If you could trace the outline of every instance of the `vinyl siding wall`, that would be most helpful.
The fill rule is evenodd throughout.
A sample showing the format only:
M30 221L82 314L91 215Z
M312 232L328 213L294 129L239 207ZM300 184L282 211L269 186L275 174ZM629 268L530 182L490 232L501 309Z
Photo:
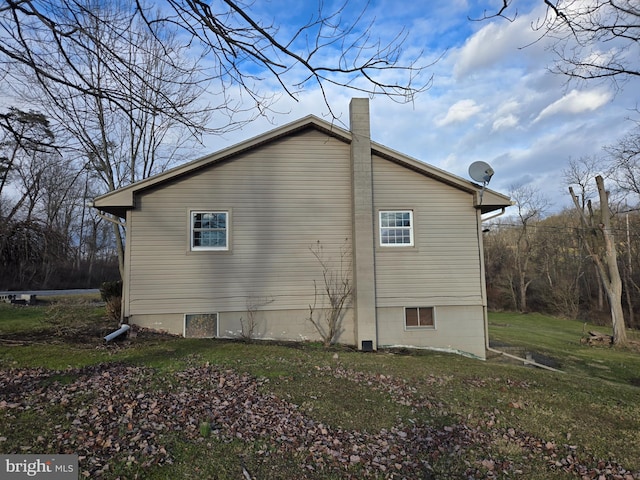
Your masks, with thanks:
M258 303L261 311L288 312L289 333L273 313L264 318L261 333L266 337L299 339L313 334L306 319L309 304L314 302L314 279L322 287L322 270L309 249L320 241L327 259L339 260L340 249L351 241L349 145L312 129L253 150L241 156L139 195L129 219L128 253L131 259L128 274L129 293L125 313L133 322L180 333L184 313L220 312L220 333L238 331L239 319L234 325L231 315L247 319L246 310L249 303ZM190 251L190 210L229 211L229 251ZM344 321L342 342L353 342L353 321L350 311ZM296 311L297 322L291 318L290 311Z
M375 156L373 160L376 281L378 340L379 346L402 345L451 348L484 357L484 315L478 233L477 213L472 203L472 195ZM414 247L383 247L379 245L379 210L413 210L414 232ZM404 330L404 307L422 307L436 307L436 329Z
M377 307L394 306L402 299L402 304L428 301L430 304L473 305L481 302L480 265L476 214L471 195L380 158L374 156L374 207L375 211ZM414 213L414 247L383 247L379 245L378 211L412 209Z

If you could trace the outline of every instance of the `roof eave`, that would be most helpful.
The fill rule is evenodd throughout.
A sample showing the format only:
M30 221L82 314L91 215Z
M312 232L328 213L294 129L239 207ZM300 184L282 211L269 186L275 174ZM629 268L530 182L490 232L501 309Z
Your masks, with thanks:
M94 203L95 208L122 218L126 218L126 211L134 207L136 193L159 185L234 157L246 151L296 132L309 128L313 128L346 142L351 142L351 132L311 115L227 148L164 172L95 198ZM371 142L372 153L417 172L474 195L474 206L484 214L510 206L512 201L506 196L488 189L429 164L420 161L377 143Z
M474 207L481 210L481 213L487 213L511 206L512 203L510 198L493 190L487 189L479 185L434 166L420 161L379 144L372 142L372 154L376 154L386 159L422 174L469 193L473 194Z
M94 198L94 207L104 212L113 214L125 219L126 210L134 208L134 199L136 193L192 173L198 170L229 159L246 151L288 135L309 128L314 128L327 134L347 142L351 142L351 133L336 125L310 115L224 149L171 169L157 175L142 180L127 186Z

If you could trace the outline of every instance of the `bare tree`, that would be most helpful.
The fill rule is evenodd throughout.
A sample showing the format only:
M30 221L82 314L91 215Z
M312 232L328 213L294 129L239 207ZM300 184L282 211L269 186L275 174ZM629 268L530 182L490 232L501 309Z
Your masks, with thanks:
M598 175L596 179L600 203L600 209L596 216L591 201L587 201L587 211L583 210L572 187L568 187L570 194L584 226L583 232L585 237L585 244L591 258L596 265L607 295L611 310L611 317L613 329L613 342L619 345L626 344L627 338L622 303L622 280L618 268L615 238L611 225L611 215L609 205L609 193L605 189L603 177Z
M626 201L630 196L635 199L636 206L640 196L640 123L636 128L619 139L616 144L606 147L605 150L609 155L610 174L615 181L621 193L625 196ZM634 242L631 241L629 221L629 211L635 209L626 205L626 241L624 246L626 253L626 261L621 262L627 304L628 308L630 326L635 324L633 297L640 292L640 286L634 279L633 272L634 268L631 259Z
M576 159L570 159L567 169L563 170L563 175L566 185L571 185L582 212L586 210L588 202L592 201L593 197L597 195L597 188L594 188L592 179L606 167L601 160L594 156L587 156ZM598 272L598 268L596 264L592 262L590 266L595 269L595 275L589 275L589 278L595 278L597 291L597 309L601 312L604 308L604 287L602 283L602 278ZM579 237L578 249L583 255L586 248L582 237ZM577 276L582 277L579 271Z
M270 107L274 94L263 90L264 80L275 81L285 93L294 97L303 88L314 82L325 94L325 85L340 85L359 92L384 95L405 103L429 85L430 80L415 84L428 65L418 65L419 55L405 62L402 47L408 32L400 31L387 43L373 36L373 25L365 21L364 12L355 18L346 12L347 1L335 11L326 13L320 1L317 13L293 31L281 29L268 19L260 19L253 3L240 0L168 0L161 8L148 6L141 0L121 0L121 21L113 23L100 12L113 3L96 0L18 0L4 3L0 8L0 76L11 76L15 65L21 65L41 82L65 86L79 95L88 95L128 114L131 103L138 110L154 115L156 105L150 106L145 95L122 88L118 80L135 78L142 92L154 89L156 77L151 76L123 50L110 43L113 38L122 38L136 46L135 40L126 35L132 25L143 24L160 49L167 52L157 60L173 66L172 47L166 42L166 31L174 31L190 49L190 58L203 58L198 78L193 78L191 85L207 85L221 99L217 109L234 119L240 108L239 95L251 98L250 112L259 113ZM86 54L99 50L110 57L105 70L116 80L108 85L98 82L77 60L78 52ZM164 113L197 131L202 127L187 116L180 102L167 95L164 99ZM238 88L238 94L231 95L230 88Z
M182 59L186 56L172 32L164 32L162 45L143 25L131 25L123 4L115 3L104 4L94 10L89 9L92 0L86 0L87 6L83 17L76 19L86 34L101 40L95 49L88 49L83 45L70 44L65 52L72 54L76 68L82 73L82 78L98 88L106 91L116 87L121 95L117 104L124 109L115 108L110 99L92 95L78 95L75 86L53 82L47 77L30 83L19 92L25 100L42 104L48 114L70 138L66 147L83 159L84 167L102 184L101 191L111 191L159 172L182 159L193 145L192 128L202 128L209 117L199 104L200 87L195 85L194 74L196 68L195 63ZM112 228L119 260L121 275L124 268L124 229L114 221ZM136 65L136 73L143 77L126 77L123 72L114 71L114 51L118 52L118 58ZM187 126L171 109L179 106L181 114L190 118ZM67 66L62 62L51 67L62 77Z
M539 0L546 8L546 15L531 26L543 35L556 40L553 49L557 56L554 70L571 78L583 80L608 79L618 85L629 78L640 76L640 66L637 61L640 45L640 4L635 0L595 0L591 1L573 0ZM495 10L490 10L483 18L503 17L512 20L518 15L515 1L511 0L502 0L501 5Z
M312 81L323 90L330 85L340 85L361 92L385 95L400 101L409 101L430 82L415 86L414 79L427 67L420 67L413 61L403 65L402 46L407 32L400 32L391 42L384 44L372 38L372 25L364 23L364 17L346 18L344 5L335 12L325 14L320 5L317 14L287 37L287 32L268 22L257 19L251 4L242 1L220 0L212 2L170 0L160 7L150 7L141 0L118 0L114 2L95 0L45 0L41 2L11 1L0 6L0 75L15 80L12 85L22 85L26 77L32 80L20 93L34 103L48 105L47 111L75 140L75 147L85 158L86 163L109 191L159 172L178 159L177 152L204 133L221 133L238 127L268 109L274 97L269 80L293 97ZM123 229L114 222L113 228L122 272L124 244ZM226 116L226 120L212 127L207 122L212 111ZM249 96L249 107L243 107L243 97ZM389 72L404 74L402 81ZM206 90L209 103L204 104L203 95Z
M546 26L548 32L558 40L554 48L558 58L555 67L556 71L570 77L584 80L601 79L609 79L616 83L635 76L640 76L640 70L637 62L640 37L640 5L634 0L599 0L592 2L557 0L553 1L545 0L550 12Z
M0 114L0 218L5 225L10 222L28 201L30 196L37 195L37 190L32 182L37 181L41 174L40 170L47 163L42 161L43 156L47 157L55 154L54 140L55 136L51 128L49 120L42 112L29 111L27 112L13 107ZM17 198L14 202L10 199L8 192L10 185Z
M516 296L513 293L512 287L513 285L509 273L511 262L511 255L512 251L508 233L511 229L510 225L503 225L507 220L499 218L494 220L491 224L486 226L486 230L483 241L484 246L485 272L488 303L489 308L494 309L498 309L517 308ZM508 305L505 298L510 297L513 303Z
M638 127L631 131L621 138L613 145L605 147L610 159L609 161L611 174L622 191L627 193L631 193L640 199L640 124Z
M567 233L577 228L580 221L573 209L567 209L557 214L549 216L537 224L537 254L535 258L536 269L539 276L541 294L537 308L542 308L569 318L576 319L580 313L581 287L584 283L585 271L584 265L585 259L584 251L580 247L575 236Z
M38 288L95 285L96 278L92 276L95 260L107 247L101 227L84 229L83 220L89 218L84 203L83 186L89 183L88 172L75 162L61 146L59 131L54 132L55 125L45 113L10 108L0 114L0 282L3 288ZM112 257L101 257L100 275L113 276ZM78 283L71 285L70 278L77 279ZM92 229L96 235L86 235ZM87 263L90 268L81 270ZM72 271L75 275L66 275Z
M518 307L520 311L527 311L527 291L531 283L531 262L535 254L536 242L534 224L541 219L544 212L549 206L549 202L546 198L529 186L511 187L510 196L514 201L518 212L518 231L514 255L515 265L517 276Z
M598 190L592 186L592 179L605 168L601 160L594 156L584 156L577 159L570 158L568 162L568 167L562 171L563 177L567 185L575 186L574 191L576 191L581 209L586 208L587 201L592 199Z

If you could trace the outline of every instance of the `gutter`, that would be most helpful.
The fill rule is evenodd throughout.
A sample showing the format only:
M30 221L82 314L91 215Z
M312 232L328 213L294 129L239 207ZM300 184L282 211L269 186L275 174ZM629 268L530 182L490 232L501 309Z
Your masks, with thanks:
M497 213L488 217L482 218L481 216L481 223L485 221L490 220L494 218L496 218L504 214L506 210L507 207L502 207L500 212Z

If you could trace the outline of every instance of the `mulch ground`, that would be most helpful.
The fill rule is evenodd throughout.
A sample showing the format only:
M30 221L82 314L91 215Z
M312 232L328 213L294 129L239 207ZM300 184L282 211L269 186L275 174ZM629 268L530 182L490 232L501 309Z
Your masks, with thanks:
M489 422L481 427L460 423L440 428L422 424L398 425L391 429L370 433L333 428L313 420L295 405L266 392L262 380L220 366L196 364L182 371L163 374L162 380L149 368L110 363L85 368L56 371L41 369L0 369L0 417L8 420L27 411L49 418L51 408L61 407L62 415L46 434L36 436L34 444L21 446L19 452L7 452L2 446L12 434L0 427L0 451L7 453L51 452L79 454L81 475L90 478L99 478L107 473L114 460L146 466L168 464L175 462L166 439L177 436L187 442L239 441L258 442L270 446L257 452L267 463L270 456L281 453L303 458L298 477L317 476L318 471L341 474L347 479L357 466L361 476L392 478L431 478L431 465L443 456L471 458L470 451L487 451L493 442L506 442L533 458L543 459L550 471L559 470L570 472L580 479L640 479L640 472L629 472L620 465L591 458L579 458L575 446L554 444L511 429L499 428ZM430 401L420 397L412 387L404 381L387 376L363 374L335 366L318 369L318 374L348 379L388 393L400 403L417 408L434 408ZM467 478L492 478L518 475L523 467L509 460L486 457L467 466ZM207 420L211 428L210 436L203 436L200 429L202 420Z

